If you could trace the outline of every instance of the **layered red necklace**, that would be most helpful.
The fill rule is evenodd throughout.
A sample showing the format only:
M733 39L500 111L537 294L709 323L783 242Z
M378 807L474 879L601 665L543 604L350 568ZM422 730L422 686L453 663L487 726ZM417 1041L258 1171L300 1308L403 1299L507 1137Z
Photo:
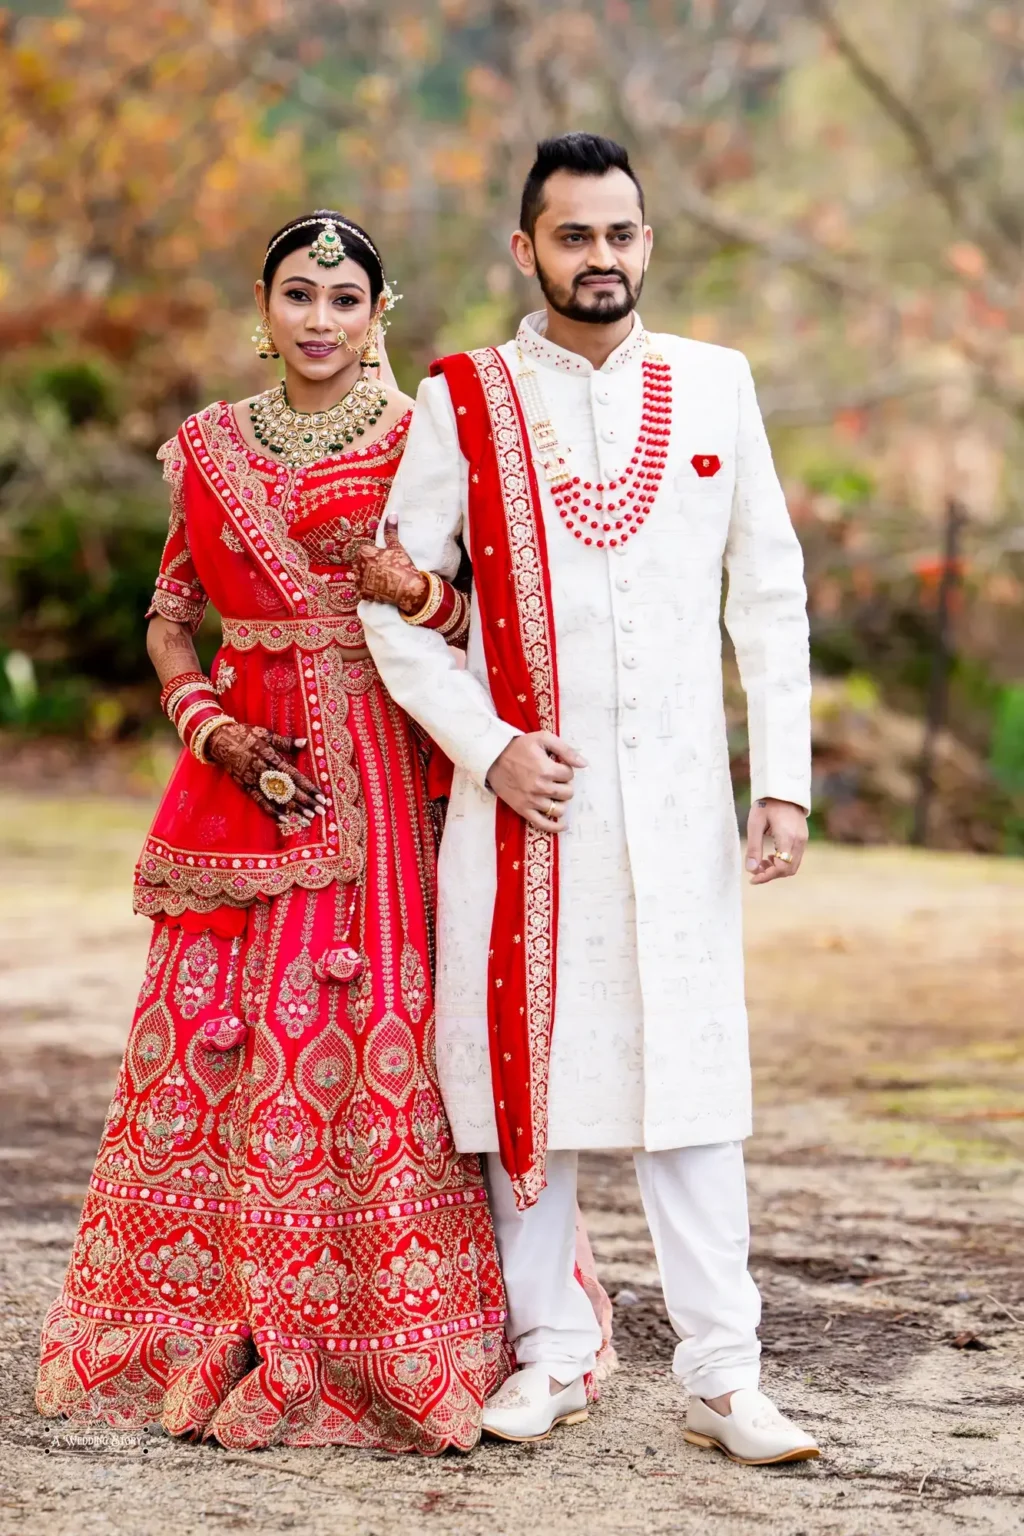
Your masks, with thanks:
M642 527L654 504L667 461L672 419L671 370L659 355L649 352L642 361L643 390L641 423L636 446L627 466L617 478L606 483L586 481L572 474L557 438L533 367L520 367L517 383L537 453L552 490L554 502L567 529L586 545L601 549L623 545Z

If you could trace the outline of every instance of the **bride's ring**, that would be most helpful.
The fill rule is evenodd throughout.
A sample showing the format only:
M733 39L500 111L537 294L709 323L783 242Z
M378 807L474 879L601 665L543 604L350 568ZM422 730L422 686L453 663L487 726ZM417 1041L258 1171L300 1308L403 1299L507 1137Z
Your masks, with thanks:
M295 797L296 789L294 781L286 774L279 770L273 769L267 769L260 775L259 786L266 798L279 805L286 805Z
M793 861L793 857L792 852L776 850L772 856L787 864L791 864Z

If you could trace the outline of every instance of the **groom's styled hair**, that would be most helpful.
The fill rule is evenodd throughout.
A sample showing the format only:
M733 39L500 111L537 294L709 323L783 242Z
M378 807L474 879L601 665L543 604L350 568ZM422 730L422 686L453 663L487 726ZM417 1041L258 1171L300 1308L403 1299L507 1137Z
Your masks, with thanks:
M641 184L630 164L628 152L623 146L606 137L582 132L572 132L538 143L536 157L525 181L522 195L519 228L532 238L537 220L544 207L544 185L556 171L565 170L577 175L602 176L612 169L621 170L633 181L639 198L642 218L644 210L644 199Z

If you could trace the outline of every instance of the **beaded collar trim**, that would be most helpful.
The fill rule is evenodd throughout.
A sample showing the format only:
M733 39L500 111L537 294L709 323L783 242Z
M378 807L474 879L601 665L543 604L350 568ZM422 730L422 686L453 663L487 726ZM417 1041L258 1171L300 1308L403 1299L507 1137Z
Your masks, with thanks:
M644 357L649 345L647 334L638 314L634 314L633 329L624 342L612 352L600 370L595 370L588 360L549 341L541 328L546 325L547 315L542 309L524 317L518 329L516 342L522 354L547 367L560 373L575 376L588 376L594 373L614 373Z

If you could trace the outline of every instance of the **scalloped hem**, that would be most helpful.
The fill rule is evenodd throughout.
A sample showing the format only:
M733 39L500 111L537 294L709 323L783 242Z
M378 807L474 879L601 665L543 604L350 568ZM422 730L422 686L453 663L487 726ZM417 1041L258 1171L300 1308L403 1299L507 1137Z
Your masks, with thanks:
M331 1446L435 1456L447 1450L471 1451L479 1441L482 1405L511 1371L514 1362L502 1332L484 1329L432 1341L430 1346L359 1355L269 1346L261 1357L250 1339L236 1330L204 1339L167 1324L128 1325L78 1317L57 1300L50 1309L44 1327L35 1405L42 1416L105 1424L124 1433L158 1425L173 1437L214 1441L231 1450L258 1450L274 1445L311 1448Z

